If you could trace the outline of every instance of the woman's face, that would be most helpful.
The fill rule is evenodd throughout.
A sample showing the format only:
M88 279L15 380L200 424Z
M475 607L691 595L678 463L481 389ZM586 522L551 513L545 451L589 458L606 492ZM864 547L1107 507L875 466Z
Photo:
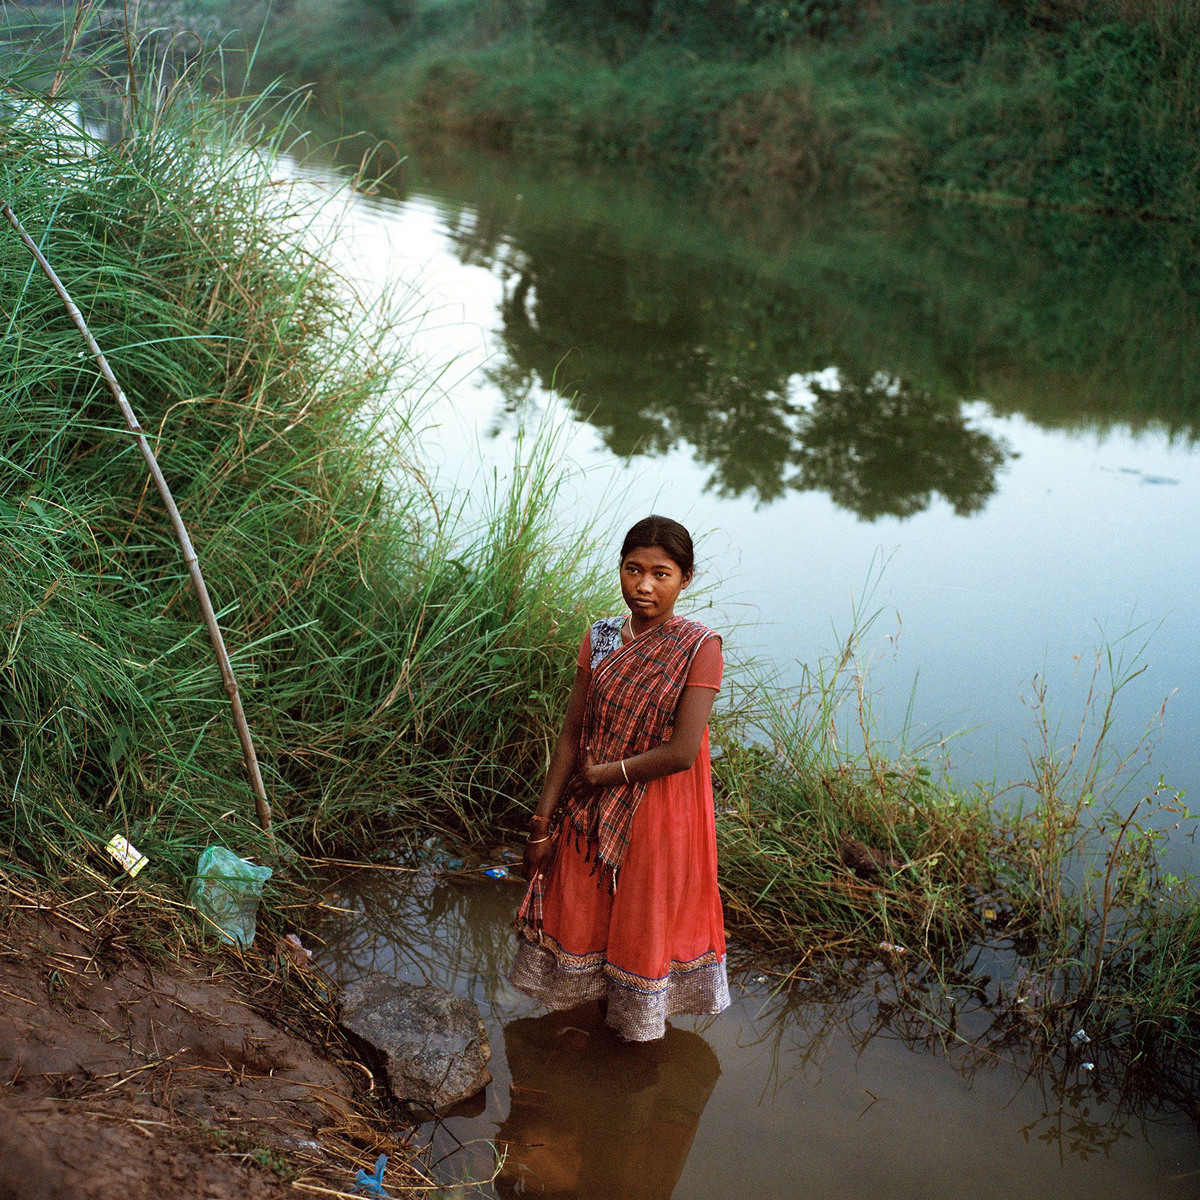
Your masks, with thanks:
M690 583L691 575L684 575L679 566L664 550L658 547L640 547L633 550L622 560L620 571L621 588L625 602L640 625L647 626L666 620L673 614L674 605L681 591Z

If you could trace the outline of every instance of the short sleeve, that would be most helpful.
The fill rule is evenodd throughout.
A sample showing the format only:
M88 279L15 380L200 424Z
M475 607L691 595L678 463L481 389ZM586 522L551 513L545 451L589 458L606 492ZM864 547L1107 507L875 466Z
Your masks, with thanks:
M721 639L717 635L706 639L697 650L692 660L685 686L705 687L719 692L723 671L723 661Z
M590 630L584 635L577 658L577 665L580 670L590 671L591 649L591 633Z

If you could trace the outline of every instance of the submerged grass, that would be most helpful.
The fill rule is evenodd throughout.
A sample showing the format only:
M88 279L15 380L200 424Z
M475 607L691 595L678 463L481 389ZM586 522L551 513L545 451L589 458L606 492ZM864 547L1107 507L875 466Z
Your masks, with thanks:
M881 959L893 965L899 1000L954 1039L964 994L990 1013L1007 1012L1011 1019L990 1029L1008 1041L1015 1027L1026 1041L1053 1053L1081 1026L1103 1041L1110 1061L1172 1062L1171 1070L1194 1071L1197 1046L1191 1030L1200 1007L1200 971L1196 956L1200 901L1193 877L1177 878L1163 866L1168 833L1194 837L1195 823L1180 794L1161 783L1139 789L1137 767L1147 743L1118 754L1108 744L1118 694L1142 670L1118 643L1099 652L1079 728L1064 746L1052 733L1043 684L1036 685L1040 742L1031 754L1028 780L966 794L931 769L929 756L880 750L856 649L869 621L850 636L838 658L820 665L792 696L766 686L723 718L715 773L722 812L718 825L727 908L745 939L790 965L782 973L793 980L832 951L840 958Z
M520 825L556 733L579 638L617 598L588 536L563 534L555 514L555 446L534 435L475 523L440 507L422 472L409 422L420 394L382 320L354 304L325 261L313 206L281 164L289 99L243 102L205 98L183 76L138 102L95 62L77 79L126 109L119 139L63 127L62 114L12 71L0 115L0 188L71 289L147 428L194 536L240 678L283 843L363 859L384 857L431 828L474 842ZM1103 789L1109 704L1130 674L1117 657L1088 714L1099 714L1095 752L1047 739L1019 796L961 795L922 758L879 749L856 651L868 620L793 694L743 674L714 730L725 896L741 937L792 962L884 956L895 965L898 989L926 1020L953 1030L956 988L980 987L979 948L1006 967L993 999L1032 1015L1027 1028L1048 1039L1084 1018L1129 1056L1196 1052L1200 1000L1200 904L1191 883L1161 877L1161 818L1188 819L1169 791L1137 806ZM129 888L174 910L200 848L217 840L244 854L265 852L217 675L168 523L69 321L15 239L0 240L0 788L0 857L5 867L85 889L116 875L101 848L114 832L130 837L153 864ZM1127 773L1121 759L1107 768L1119 790Z

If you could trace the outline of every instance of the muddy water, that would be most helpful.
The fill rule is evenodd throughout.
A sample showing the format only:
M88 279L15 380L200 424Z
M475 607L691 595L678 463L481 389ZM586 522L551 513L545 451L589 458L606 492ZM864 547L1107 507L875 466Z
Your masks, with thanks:
M512 950L511 916L520 894L518 884L470 878L451 881L426 873L359 872L330 887L330 902L348 911L323 925L318 961L343 983L374 970L471 995L480 1005L493 1049L493 1081L481 1103L418 1132L435 1175L446 1182L492 1177L496 1148L505 1155L499 1175L483 1194L590 1200L726 1200L813 1197L829 1200L1167 1200L1200 1196L1200 1150L1194 1121L1180 1112L1180 1097L1141 1094L1109 1070L1105 1046L1057 1047L1033 1060L1028 1027L982 1005L966 1012L953 1035L933 1036L897 1002L896 979L877 963L838 981L797 977L791 996L772 994L773 978L754 966L731 977L734 1006L718 1018L676 1019L662 1043L631 1047L608 1035L594 1006L549 1016L506 984L504 976Z
M415 353L424 415L421 454L471 507L494 473L508 472L521 424L554 430L566 474L563 527L594 521L598 546L612 552L629 523L653 509L666 509L700 534L701 618L722 627L730 654L761 656L787 684L839 644L853 620L879 615L863 646L877 729L942 756L959 781L1023 779L1041 743L1034 697L1044 683L1051 746L1066 748L1081 726L1096 647L1109 647L1125 670L1146 666L1121 693L1111 744L1127 751L1149 725L1156 748L1145 776L1198 792L1200 693L1200 276L1189 238L1165 227L1006 211L818 206L783 211L718 208L629 179L525 168L475 155L412 156L377 194L346 200L337 247L347 272L369 299L392 289L406 317L400 330L406 354ZM320 188L335 187L337 167L305 168Z

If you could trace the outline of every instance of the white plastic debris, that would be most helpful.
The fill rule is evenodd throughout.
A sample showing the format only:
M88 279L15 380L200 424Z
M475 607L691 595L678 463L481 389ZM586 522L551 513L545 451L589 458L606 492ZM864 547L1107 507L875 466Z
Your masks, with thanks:
M908 953L907 948L901 945L891 943L884 941L879 944L878 949L883 952L899 955L904 955Z
M1072 1042L1078 1045L1088 1044L1091 1039L1086 1033L1084 1029L1080 1027L1072 1036Z
M303 946L298 936L293 933L287 933L284 940L301 952L307 958L312 959L312 951Z

